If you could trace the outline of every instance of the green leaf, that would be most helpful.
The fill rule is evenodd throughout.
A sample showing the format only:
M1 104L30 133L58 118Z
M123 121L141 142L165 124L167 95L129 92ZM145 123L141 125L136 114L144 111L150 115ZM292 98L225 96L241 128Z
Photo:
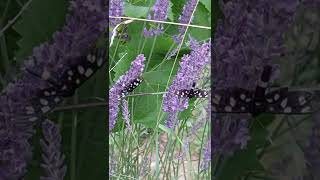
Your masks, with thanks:
M209 12L210 15L211 13L211 0L201 0L198 2L202 3Z
M149 11L149 7L141 6L139 6L133 5L127 2L125 2L125 16L132 17L140 18L141 17L145 17L143 18L147 17L148 11Z
M217 177L217 179L222 180L235 180L242 176L243 174L244 176L246 172L255 170L257 171L261 171L264 169L262 165L259 161L256 154L255 149L255 145L251 143L246 147L248 148L245 149L235 153L232 157L228 158L223 164L224 165L219 173Z
M51 40L53 33L61 28L65 21L65 17L67 10L68 2L70 1L64 0L54 0L56 1L48 0L33 0L26 11L22 15L19 21L15 23L13 27L17 33L21 35L21 39L18 42L20 49L15 53L16 59L20 64L21 61L32 53L32 49L37 46L46 41Z

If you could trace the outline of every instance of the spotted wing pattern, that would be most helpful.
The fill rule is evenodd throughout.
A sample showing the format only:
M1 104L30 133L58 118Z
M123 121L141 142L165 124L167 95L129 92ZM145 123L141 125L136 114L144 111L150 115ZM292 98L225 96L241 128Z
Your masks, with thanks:
M313 112L315 109L313 106L312 102L317 96L314 92L306 91L298 90L300 91L289 91L287 87L283 88L279 88L272 91L266 93L262 101L254 101L254 92L242 89L224 90L214 90L212 93L212 111L216 113L250 113L256 115L262 113L285 114L304 114Z
M194 98L192 97L199 98L204 98L208 97L208 92L197 88L195 89L192 88L192 89L187 90L189 89L178 90L174 92L175 95L179 97L190 98Z
M141 84L143 80L141 79L143 78L139 78L132 80L127 87L123 89L121 93L121 97L125 97L126 96Z
M60 103L64 97L68 97L73 95L75 91L80 85L94 74L98 69L98 68L102 66L105 60L106 53L104 49L97 49L92 52L86 56L79 59L81 63L73 65L62 73L60 81L52 79L48 79L46 80L51 86L47 88L40 90L35 98L31 102L30 106L25 106L25 113L26 117L28 117L30 121L34 121L38 119L38 116L45 114L52 110L56 105ZM32 71L27 70L30 74L39 79L44 80L40 75Z

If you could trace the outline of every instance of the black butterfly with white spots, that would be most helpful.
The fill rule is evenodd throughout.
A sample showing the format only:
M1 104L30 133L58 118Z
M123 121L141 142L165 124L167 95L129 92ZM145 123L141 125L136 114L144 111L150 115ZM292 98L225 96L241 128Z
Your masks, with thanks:
M142 82L143 81L142 78L137 78L133 80L128 84L128 86L124 88L121 92L121 97L125 97L126 96L130 93L134 91L133 90L137 88Z
M212 91L212 111L215 113L250 113L253 115L257 115L261 113L286 114L302 114L311 113L315 110L315 106L314 101L319 99L320 91L315 91L291 90L287 87L283 87L269 90L267 86L269 82L271 74L271 66L265 66L262 74L261 79L257 86L255 91L252 91L240 88L224 89L217 89Z
M37 116L41 116L41 114L45 114L52 110L53 108L61 102L64 97L68 97L73 95L76 89L79 87L88 79L105 63L106 57L105 58L106 53L105 49L95 49L87 55L80 57L78 63L71 66L63 72L59 79L49 78L43 78L43 74L40 75L29 69L26 71L40 80L44 80L48 82L51 86L44 89L40 89L37 95L31 102L30 106L25 107L25 112L26 116L30 117L30 121L34 121L38 119Z
M204 98L208 97L208 93L207 91L196 88L195 87L195 83L193 83L193 85L191 89L187 89L179 90L175 91L174 94L179 97L190 98L194 98L192 97L199 98Z

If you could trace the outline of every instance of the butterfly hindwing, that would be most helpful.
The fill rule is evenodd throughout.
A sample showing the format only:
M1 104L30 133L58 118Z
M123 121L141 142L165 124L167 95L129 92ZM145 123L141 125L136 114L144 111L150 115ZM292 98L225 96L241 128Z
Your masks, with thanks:
M311 113L312 111L312 107L311 103L313 96L314 95L310 92L306 91L288 91L285 93L279 93L280 97L275 93L273 93L274 99L279 99L275 102L267 104L266 112L280 114L300 114ZM268 101L268 98L266 98L266 101Z

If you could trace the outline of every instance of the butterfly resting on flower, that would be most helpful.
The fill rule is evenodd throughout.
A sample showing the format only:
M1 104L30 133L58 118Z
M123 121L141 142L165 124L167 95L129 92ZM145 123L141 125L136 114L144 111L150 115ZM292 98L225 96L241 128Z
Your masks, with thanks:
M267 88L270 79L272 67L270 66L265 66L260 80L254 92L246 89L239 88L223 89L216 89L212 91L212 99L211 97L212 105L212 111L215 113L250 113L254 115L257 115L261 113L286 114L301 114L310 113L315 110L315 106L314 101L319 99L320 91L291 90L287 87L283 87L272 89Z

